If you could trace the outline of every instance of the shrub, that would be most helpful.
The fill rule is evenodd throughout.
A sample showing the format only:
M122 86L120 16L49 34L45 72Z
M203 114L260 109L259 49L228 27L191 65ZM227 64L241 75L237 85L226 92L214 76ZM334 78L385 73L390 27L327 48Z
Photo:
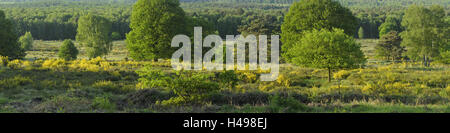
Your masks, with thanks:
M229 99L231 100L230 104L241 105L249 104L254 105L260 105L267 104L269 101L270 94L262 92L256 91L252 91L254 92L250 92L242 93L232 94L230 98Z
M143 67L145 68L136 71L140 78L139 79L138 78L139 82L138 86L141 88L147 88L145 87L151 88L155 88L164 87L168 86L169 82L167 82L171 80L171 77L167 75L165 74L167 73L157 70L151 68L153 67Z
M61 59L48 59L50 60L45 60L42 64L42 68L56 70L62 71L67 69L67 65L65 60Z
M70 69L74 70L85 71L98 72L102 70L105 71L111 70L113 68L109 62L105 60L100 57L97 57L90 60L83 59L81 60L76 60L72 61L72 62L69 66Z
M341 70L333 74L333 78L340 80L348 79L346 78L348 77L351 75L351 71L343 70Z
M33 41L34 41L32 36L30 32L26 32L25 35L24 35L19 38L19 42L21 46L21 48L27 51L32 49L33 47Z
M66 60L72 60L77 59L77 56L79 52L78 49L77 49L72 41L68 39L65 39L63 43L59 49L58 56L60 58Z
M214 92L218 91L219 89L219 84L216 82L211 81L207 80L210 79L212 75L207 75L199 73L189 74L180 74L182 73L178 74L178 78L172 79L169 85L169 89L173 91L177 96L177 97L172 98L167 102L166 103L170 105L172 104L175 105L191 104L198 105L203 104L206 102L204 100L208 97Z
M214 74L209 74L198 72L191 72L179 71L175 74L167 75L160 71L152 69L151 67L147 67L136 72L140 75L139 84L142 87L151 87L149 88L158 87L163 87L168 89L173 92L177 96L165 101L160 102L165 105L182 105L186 104L197 105L205 103L204 99L206 99L213 93L219 90L219 83L210 80L214 78Z
M23 61L16 59L15 60L9 61L7 65L9 68L14 69L19 69L21 66L21 62Z
M93 101L91 105L92 108L97 109L105 110L110 112L114 110L116 107L116 105L115 104L110 102L110 100L106 97L96 97Z
M239 75L239 80L242 81L246 82L247 83L256 83L254 82L258 81L258 77L256 73L251 71L238 71Z
M301 103L294 98L289 96L285 97L283 97L279 95L275 95L270 98L270 104L268 107L268 111L274 113L293 113L301 111L308 111L308 107L305 105Z
M222 87L224 87L230 89L234 89L236 87L238 80L239 82L238 75L233 71L223 71L218 74L218 79Z
M141 90L128 94L125 99L125 102L136 106L139 107L143 108L150 107L148 106L155 103L158 101L168 100L170 98L170 94L166 94L155 89L144 89L142 90Z
M33 107L33 112L42 112L61 113L73 113L86 112L90 110L88 105L90 105L90 102L86 99L76 97L60 96L56 96L44 102Z
M22 86L29 84L33 82L29 77L16 76L12 78L8 78L2 79L0 81L0 91L5 90L16 89Z
M3 66L7 66L9 60L8 56L0 56L0 65Z
M111 35L111 39L114 40L120 40L121 39L121 35L117 32L112 32Z
M108 92L114 92L119 93L123 91L121 89L120 91L120 86L119 86L114 83L110 81L105 81L101 80L103 81L98 81L93 84L92 87L96 88L94 89L98 89Z

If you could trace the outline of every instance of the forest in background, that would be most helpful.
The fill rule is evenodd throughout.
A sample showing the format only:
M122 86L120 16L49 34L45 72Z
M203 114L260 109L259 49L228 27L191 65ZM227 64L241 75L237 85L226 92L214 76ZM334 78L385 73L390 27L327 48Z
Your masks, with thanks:
M114 39L119 40L125 39L125 34L130 31L129 25L132 5L136 0L0 0L0 9L5 11L7 17L12 19L15 23L19 36L23 35L27 32L30 32L36 40L61 40L69 38L75 39L78 17L88 13L93 13L108 18L112 23L112 30L111 32L115 34ZM186 11L188 15L196 18L193 23L201 23L206 29L222 36L229 34L234 35L246 32L253 32L255 27L264 27L273 34L279 34L284 15L288 10L290 4L294 0L181 0L181 7ZM349 8L359 20L359 26L362 34L355 34L355 37L364 38L379 38L380 26L385 22L388 17L395 18L395 21L401 22L401 17L407 6L414 4L429 6L433 4L443 5L448 15L449 5L449 0L398 0L394 1L372 0L337 0L344 6Z

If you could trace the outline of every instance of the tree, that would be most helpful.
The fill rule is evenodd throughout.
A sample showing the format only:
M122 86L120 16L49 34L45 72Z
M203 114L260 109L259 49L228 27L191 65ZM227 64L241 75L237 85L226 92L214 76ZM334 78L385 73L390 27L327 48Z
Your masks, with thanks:
M87 53L89 58L94 58L96 57L105 55L109 53L109 52L112 48L112 40L110 36L111 26L111 22L105 18L103 17L90 14L83 16L79 19L78 23L78 27L77 31L76 40L80 42L81 44L87 48Z
M402 28L401 30L401 21L395 16L391 15L387 17L384 23L380 25L379 30L379 36L381 37L386 34L392 31L396 31L397 33L401 32Z
M402 21L402 25L406 28L401 34L402 39L403 37L402 45L408 48L407 54L411 58L417 60L421 58L424 66L430 66L431 59L441 57L441 51L445 51L445 47L448 43L449 36L448 35L448 28L445 23L444 19L445 15L445 12L443 8L439 6L432 6L430 10L422 6L413 5L409 7L406 11Z
M379 41L375 47L377 55L377 56L386 58L386 59L390 60L394 60L399 58L405 50L405 48L399 44L401 44L401 39L396 31L392 31L387 34L382 36Z
M338 28L343 29L345 34L352 36L356 33L358 22L356 17L352 15L352 12L348 9L342 6L338 2L331 0L302 0L293 4L292 4L289 10L285 17L284 21L281 27L282 35L281 33L282 49L284 53L292 47L302 37L302 33L315 29L319 30L322 29L332 30L334 28ZM292 58L283 53L283 55L288 62Z
M244 25L239 26L238 30L242 35L246 35L251 34L258 36L259 35L266 35L277 34L281 32L279 23L276 21L280 21L274 16L268 15L250 15L252 16L248 16L244 23L242 24Z
M186 15L187 21L188 19L187 24L189 29L194 29L194 27L202 27L202 35L205 37L212 34L216 34L217 32L217 30L214 24L206 18L201 16L197 16L195 15L191 17L187 16ZM191 35L194 35L193 30L192 30L188 32L190 36Z
M25 50L26 51L31 50L33 46L33 41L34 41L32 36L30 32L26 32L25 35L21 36L19 39L19 43L21 44L21 48Z
M181 7L178 0L138 0L133 7L130 26L131 30L127 35L127 47L130 53L130 57L136 60L155 60L161 58L170 58L174 50L170 44L173 37L178 34L182 34L187 33L187 27L185 13Z
M63 43L59 49L58 55L60 59L61 58L67 60L72 60L77 59L77 56L79 52L77 48L76 48L74 44L70 39L65 39Z
M287 50L287 54L292 57L292 62L297 65L309 67L320 68L324 68L328 69L328 81L331 82L331 76L332 70L336 69L349 68L355 68L366 61L363 53L360 49L360 45L350 36L344 33L344 30L338 29L334 29L330 31L325 29L320 30L315 30L309 31L304 33L304 37L300 39L300 41L293 45L291 49Z
M26 55L25 52L20 46L18 42L18 36L14 33L16 33L14 30L13 24L10 20L6 19L4 12L1 9L0 11L0 56L8 56L10 60L11 59L20 59L24 57Z
M365 34L364 31L363 27L360 27L358 31L358 38L360 39L364 39L365 36L363 35Z
M444 42L442 48L441 46L440 55L441 53L439 61L443 63L450 64L450 43L447 38L446 42ZM443 27L450 27L450 16L447 16L445 19L445 26ZM450 29L446 28L448 29L444 30L444 34L449 35L450 33Z

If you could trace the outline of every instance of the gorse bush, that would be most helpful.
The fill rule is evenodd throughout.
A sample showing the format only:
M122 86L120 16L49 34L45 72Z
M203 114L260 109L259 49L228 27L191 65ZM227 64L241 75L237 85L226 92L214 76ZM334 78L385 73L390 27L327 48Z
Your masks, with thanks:
M10 61L9 61L7 65L9 68L14 69L19 69L21 67L22 61L17 59L14 60Z
M45 60L42 64L42 68L47 69L49 69L59 71L63 71L67 69L68 68L67 63L64 59L48 59L50 60Z
M16 77L1 79L0 82L0 91L5 90L18 89L24 86L32 83L33 82L29 77L15 76Z
M81 60L76 60L72 61L72 62L68 67L73 70L84 71L89 71L93 72L106 71L111 70L111 64L107 61L101 58L102 57L97 57L90 60L83 59Z
M0 56L0 65L3 66L7 66L9 60L8 56Z

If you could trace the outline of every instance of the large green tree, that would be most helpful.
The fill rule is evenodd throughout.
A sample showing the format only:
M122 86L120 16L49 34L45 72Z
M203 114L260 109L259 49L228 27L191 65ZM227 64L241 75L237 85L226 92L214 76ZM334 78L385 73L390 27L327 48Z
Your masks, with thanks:
M112 40L110 36L111 28L111 22L107 19L103 17L90 14L83 16L79 19L78 23L78 27L77 31L76 40L80 42L82 45L86 47L88 56L90 58L94 58L96 57L105 55L109 53L109 52L112 48Z
M282 47L282 51L285 52L293 46L302 37L302 33L315 29L325 29L330 30L334 28L339 28L344 30L347 35L353 36L358 28L358 23L357 19L350 10L344 7L338 2L331 0L302 0L291 5L289 11L286 15L283 23L281 27L282 34L281 35ZM290 57L285 54L283 55L288 62L292 57Z
M292 62L297 65L316 68L323 68L328 69L329 74L328 79L330 83L331 79L331 75L332 71L336 69L349 68L355 68L359 66L366 61L365 57L363 53L360 48L360 44L356 43L354 38L344 33L344 31L340 29L334 29L330 31L326 29L319 30L315 30L309 31L304 33L304 37L301 38L292 48L287 50L287 54L292 57Z
M174 50L170 44L173 37L178 34L186 34L188 29L185 13L181 7L178 0L138 0L133 7L132 15L130 24L131 32L127 34L127 47L129 51L130 57L136 60L155 60L161 58L170 58Z
M23 49L21 48L19 43L18 42L18 36L17 36L13 26L13 24L10 20L6 19L4 12L1 9L0 11L0 56L7 56L11 59L19 59L24 57L25 55L25 53Z
M375 47L377 56L380 57L382 57L388 60L394 60L400 58L405 50L405 48L404 47L400 45L402 40L396 31L392 31L380 37L380 39Z
M406 46L408 50L407 53L411 59L419 59L423 60L423 66L430 66L430 61L437 58L442 57L440 51L448 51L448 38L449 40L448 31L448 25L445 21L445 13L444 9L440 6L433 6L429 9L422 6L413 5L409 7L406 11L402 21L402 26L406 27L405 31L401 33L401 37L403 38L402 45Z

